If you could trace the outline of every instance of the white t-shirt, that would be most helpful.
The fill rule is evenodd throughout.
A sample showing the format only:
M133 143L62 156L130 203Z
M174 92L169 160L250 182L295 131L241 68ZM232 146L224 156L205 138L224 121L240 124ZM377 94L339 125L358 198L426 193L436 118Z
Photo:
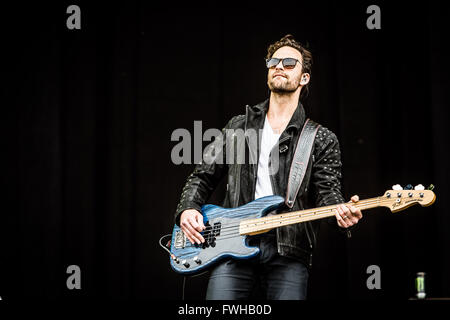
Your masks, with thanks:
M269 158L271 150L275 146L278 141L281 134L274 133L271 127L266 115L264 126L262 134L261 147L259 159L258 164L257 179L255 193L255 199L269 195L273 195L273 191L269 174Z

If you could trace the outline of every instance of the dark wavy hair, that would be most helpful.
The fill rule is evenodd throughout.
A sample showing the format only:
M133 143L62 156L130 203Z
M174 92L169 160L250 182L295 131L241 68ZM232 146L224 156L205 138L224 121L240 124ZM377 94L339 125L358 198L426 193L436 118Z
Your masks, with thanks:
M268 59L272 57L275 51L282 47L287 46L291 47L297 50L301 53L302 59L302 73L308 73L311 77L312 64L313 60L312 58L312 54L307 48L297 41L294 38L291 34L287 34L279 40L269 46L267 50L267 54L266 58ZM301 93L301 97L308 95L309 91L309 82L304 88Z

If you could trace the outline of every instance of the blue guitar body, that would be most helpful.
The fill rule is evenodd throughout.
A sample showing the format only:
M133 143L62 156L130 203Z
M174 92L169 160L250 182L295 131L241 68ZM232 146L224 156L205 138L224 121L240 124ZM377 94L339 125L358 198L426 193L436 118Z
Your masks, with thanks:
M248 235L239 235L239 225L242 220L258 218L262 217L275 210L281 209L284 205L284 198L280 196L267 196L253 201L237 208L224 208L213 205L206 205L202 206L202 213L206 229L201 233L205 239L205 243L200 245L195 244L191 244L179 227L175 226L173 230L171 242L171 249L172 257L170 261L172 268L177 272L183 274L193 274L201 272L221 260L230 257L236 259L249 259L259 254L259 247L248 246Z

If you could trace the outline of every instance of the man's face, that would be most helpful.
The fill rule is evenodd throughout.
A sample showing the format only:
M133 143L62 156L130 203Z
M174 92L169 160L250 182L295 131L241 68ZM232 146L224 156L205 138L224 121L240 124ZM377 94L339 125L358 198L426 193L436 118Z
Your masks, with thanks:
M274 67L268 69L268 81L267 81L269 89L273 92L280 93L290 93L296 91L300 85L304 85L306 83L301 82L302 77L302 64L301 66L302 58L301 53L297 50L289 46L285 46L280 48L274 52L272 58L294 58L300 61L300 63L297 62L294 68L290 69L284 67L281 61ZM307 75L307 80L309 80L309 74L304 74Z

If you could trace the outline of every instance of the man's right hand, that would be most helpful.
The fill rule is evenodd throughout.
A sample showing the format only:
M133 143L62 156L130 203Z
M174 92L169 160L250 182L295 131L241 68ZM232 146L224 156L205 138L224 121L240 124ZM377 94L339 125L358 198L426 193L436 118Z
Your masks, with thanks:
M198 244L205 242L204 237L199 233L205 229L203 222L203 218L202 214L198 211L194 209L189 209L184 211L183 211L180 217L180 226L182 230L191 243L194 244L194 242Z

